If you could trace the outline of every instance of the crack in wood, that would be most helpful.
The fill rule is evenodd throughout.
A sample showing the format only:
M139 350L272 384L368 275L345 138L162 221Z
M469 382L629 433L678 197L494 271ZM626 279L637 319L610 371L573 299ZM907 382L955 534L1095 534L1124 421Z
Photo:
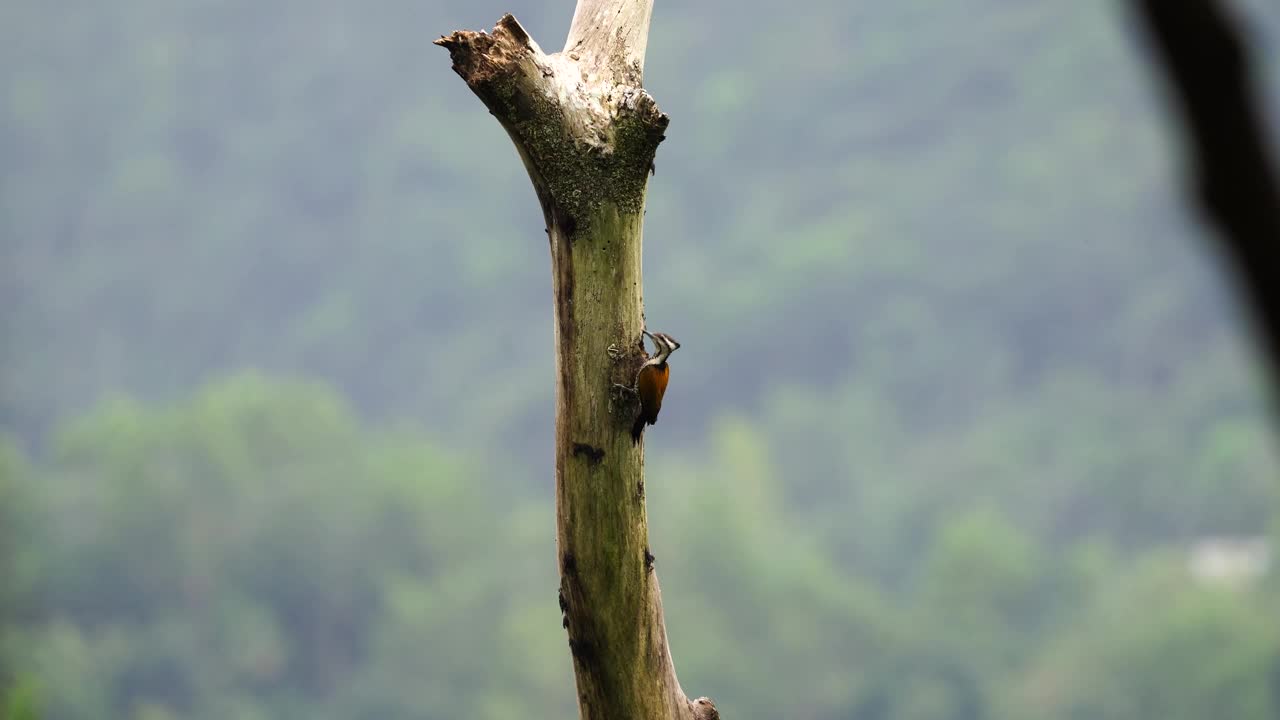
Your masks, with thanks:
M600 464L605 456L605 452L602 448L595 447L585 443L574 442L572 453L574 457L584 457L590 466L596 466Z

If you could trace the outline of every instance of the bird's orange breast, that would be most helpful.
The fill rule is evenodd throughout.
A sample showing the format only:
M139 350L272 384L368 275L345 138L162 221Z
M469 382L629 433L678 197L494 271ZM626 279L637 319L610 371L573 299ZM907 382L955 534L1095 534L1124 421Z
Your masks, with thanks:
M640 398L642 409L642 416L649 424L653 424L657 418L669 379L670 369L666 362L661 365L651 365L643 368L637 380L637 388Z

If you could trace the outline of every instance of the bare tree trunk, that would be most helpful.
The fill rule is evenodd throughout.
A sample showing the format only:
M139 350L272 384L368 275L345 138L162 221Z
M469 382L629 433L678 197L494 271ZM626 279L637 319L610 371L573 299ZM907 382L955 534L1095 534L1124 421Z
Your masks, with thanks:
M612 392L613 383L630 385L644 358L641 267L642 225L647 180L668 120L641 86L652 0L579 0L564 51L546 55L510 14L500 19L492 34L460 30L435 42L450 51L454 68L509 133L526 168L543 209L552 258L557 383L555 476L561 608L573 658L581 717L587 720L709 720L719 715L709 699L688 700L678 683L667 645L660 592L648 544L642 445L633 445L628 431L637 410L633 399Z

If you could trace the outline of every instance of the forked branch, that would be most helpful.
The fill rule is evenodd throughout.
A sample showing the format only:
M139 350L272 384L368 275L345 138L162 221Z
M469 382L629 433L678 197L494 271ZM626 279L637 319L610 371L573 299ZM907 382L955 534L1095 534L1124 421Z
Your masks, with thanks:
M564 52L546 55L511 15L503 16L492 33L459 31L435 41L450 51L455 69L509 133L534 185L543 210L551 252L555 318L556 380L556 487L557 549L561 576L559 599L574 665L580 713L583 720L715 720L719 714L709 699L689 700L679 685L668 649L660 591L648 541L642 444L634 445L629 433L637 408L611 396L614 384L630 383L644 359L641 254L645 193L656 150L669 121L641 85L652 0L580 0Z

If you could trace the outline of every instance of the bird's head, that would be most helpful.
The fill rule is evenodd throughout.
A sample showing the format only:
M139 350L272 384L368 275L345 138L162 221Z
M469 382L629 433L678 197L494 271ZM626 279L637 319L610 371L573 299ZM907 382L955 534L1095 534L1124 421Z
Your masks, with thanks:
M656 354L656 358L658 362L665 361L674 351L680 347L680 343L666 333L651 333L646 330L641 331L652 340L655 346Z

